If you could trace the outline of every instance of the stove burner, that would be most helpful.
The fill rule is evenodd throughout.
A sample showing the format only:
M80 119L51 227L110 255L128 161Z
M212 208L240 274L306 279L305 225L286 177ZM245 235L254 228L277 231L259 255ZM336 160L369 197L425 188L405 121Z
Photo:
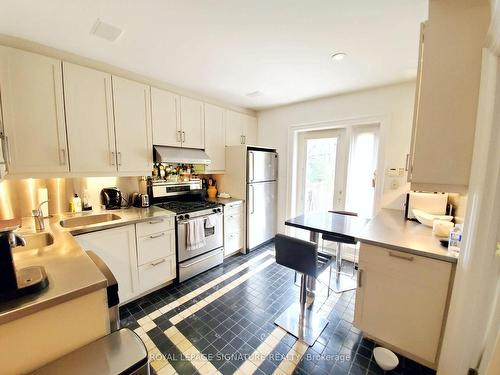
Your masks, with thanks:
M170 201L172 202L167 202L156 204L158 206L165 209L175 212L176 214L180 214L202 210L212 208L219 207L220 205L216 203L212 202L204 201Z

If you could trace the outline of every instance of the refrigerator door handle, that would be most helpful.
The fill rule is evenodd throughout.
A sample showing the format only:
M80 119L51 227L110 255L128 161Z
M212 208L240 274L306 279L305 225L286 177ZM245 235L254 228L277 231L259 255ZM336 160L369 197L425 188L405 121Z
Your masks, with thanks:
M250 185L249 188L250 186L251 196L251 207L250 205L251 209L250 214L254 214L255 209L254 200L255 199L254 192L254 186Z
M255 157L253 152L251 151L249 151L249 182L253 182L254 180L255 172L254 174L255 161Z

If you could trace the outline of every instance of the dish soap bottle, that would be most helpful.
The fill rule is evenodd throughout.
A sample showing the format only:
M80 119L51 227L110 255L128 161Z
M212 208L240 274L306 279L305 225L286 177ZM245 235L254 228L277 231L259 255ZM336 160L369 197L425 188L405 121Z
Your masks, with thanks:
M72 206L75 213L83 212L82 211L82 207L81 200L78 195L78 194L75 193L73 198L72 199Z
M458 256L459 255L462 238L462 224L456 224L454 228L450 231L448 249L448 251L454 255Z

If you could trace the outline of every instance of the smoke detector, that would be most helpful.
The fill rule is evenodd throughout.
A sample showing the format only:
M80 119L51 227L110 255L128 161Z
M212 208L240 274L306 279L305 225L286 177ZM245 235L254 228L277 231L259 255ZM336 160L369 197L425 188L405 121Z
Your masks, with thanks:
M113 42L117 41L122 34L123 30L117 27L110 24L104 22L99 19L98 18L91 30L91 35L94 35L109 41Z

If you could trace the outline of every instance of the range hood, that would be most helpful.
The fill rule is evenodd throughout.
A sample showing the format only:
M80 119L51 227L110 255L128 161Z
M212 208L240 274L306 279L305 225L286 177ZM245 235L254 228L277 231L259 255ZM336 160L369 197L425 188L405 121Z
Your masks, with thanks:
M161 146L155 145L154 148L154 156L156 162L172 163L187 164L200 164L209 165L211 162L210 157L203 150L197 149L182 148L178 147Z

